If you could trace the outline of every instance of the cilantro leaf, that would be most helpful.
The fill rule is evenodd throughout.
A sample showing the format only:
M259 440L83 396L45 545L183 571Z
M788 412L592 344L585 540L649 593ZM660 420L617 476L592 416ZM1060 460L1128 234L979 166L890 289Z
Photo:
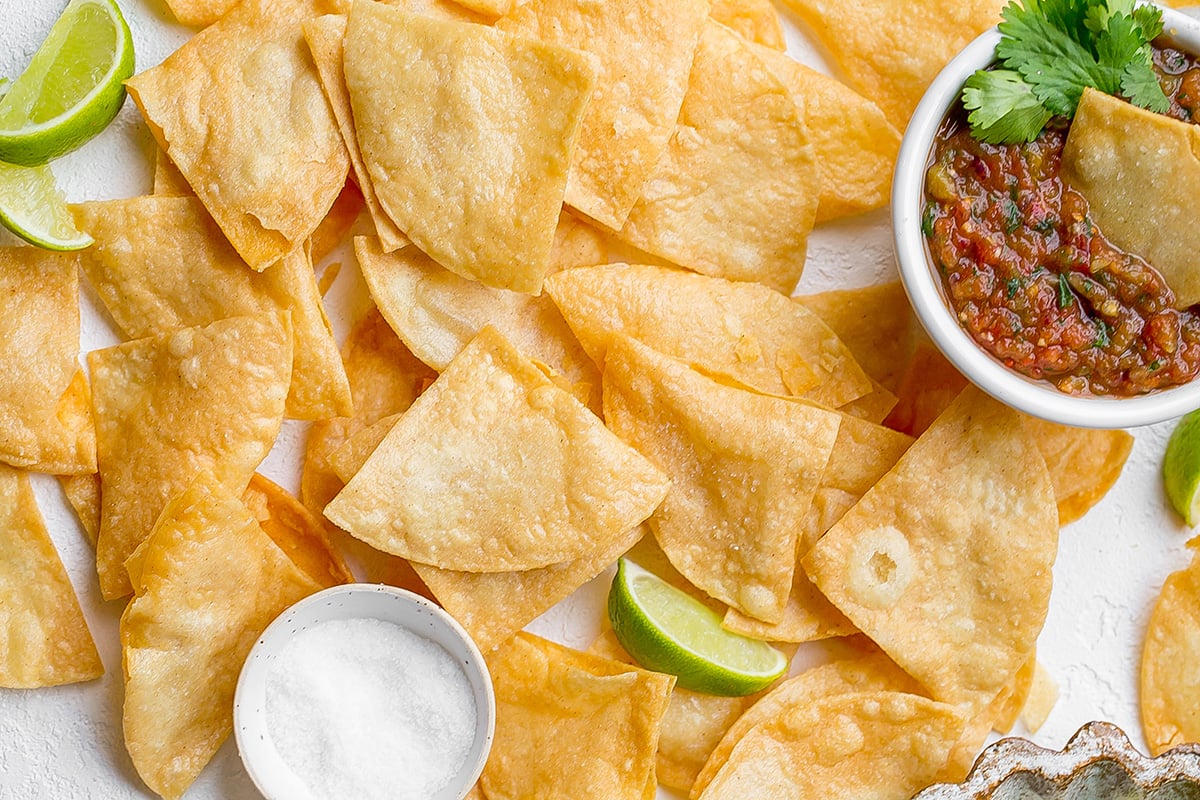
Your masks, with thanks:
M1008 69L1016 70L1031 86L1041 103L1054 114L1072 117L1084 87L1097 84L1097 62L1091 51L1065 31L1053 24L1037 11L1039 4L1026 0L1029 9L1010 2L1002 12L1003 21L999 25L1002 38L996 49L997 56Z
M1165 113L1170 109L1170 101L1164 93L1153 69L1139 63L1129 63L1122 74L1121 79L1121 93L1133 103L1137 105L1160 114Z
M967 79L963 92L963 102L969 113L968 119L974 136L986 142L995 144L1009 142L1032 141L1046 125L1052 116L1033 92L1031 85L1025 82L1019 73L1008 70L979 70Z

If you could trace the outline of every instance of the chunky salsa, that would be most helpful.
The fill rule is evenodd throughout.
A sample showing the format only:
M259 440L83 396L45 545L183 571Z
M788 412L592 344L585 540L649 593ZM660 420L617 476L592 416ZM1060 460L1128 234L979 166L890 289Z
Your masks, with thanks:
M940 130L926 180L922 227L934 264L939 268L948 298L962 326L984 348L1008 366L1035 379L1046 379L1068 394L1130 396L1185 383L1200 375L1200 307L1176 311L1174 296L1159 273L1138 256L1126 253L1109 242L1091 220L1086 199L1061 181L1060 161L1068 130L1065 121L1054 120L1033 142L1021 145L989 145L972 138L961 115L950 117ZM1195 58L1168 47L1155 47L1154 63L1165 92L1171 100L1171 117L1200 123L1200 66Z

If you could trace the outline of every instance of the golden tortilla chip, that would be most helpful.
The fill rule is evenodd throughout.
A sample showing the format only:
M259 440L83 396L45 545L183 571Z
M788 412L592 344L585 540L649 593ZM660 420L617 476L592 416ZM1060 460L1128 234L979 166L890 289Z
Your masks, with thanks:
M921 435L967 386L968 382L922 332L917 332L917 339L896 391L899 402L883 424L916 437Z
M531 0L517 5L495 24L499 29L584 51L593 57L598 72L595 89L585 111L566 186L565 202L611 229L621 228L667 147L687 89L693 57L708 10L707 0L609 0L600 4L581 0Z
M156 148L152 187L152 194L160 196L194 196L194 192L182 174L177 169L163 150Z
M196 27L205 27L217 21L237 4L239 0L165 0L168 7L179 22L185 25Z
M233 695L245 656L268 624L287 607L321 588L279 549L236 495L213 475L202 475L167 505L141 551L136 594L121 617L120 632L125 678L123 721L126 745L134 765L147 786L165 798L180 798L232 731Z
M315 517L295 498L284 489L261 474L254 473L241 499L276 545L314 582L325 588L340 584L353 582L354 578L340 555L332 549L321 521Z
M1175 309L1185 309L1200 302L1200 270L1196 269L1195 254L1200 246L1200 232L1187 208L1200 189L1200 132L1191 124L1132 105L1124 100L1087 88L1081 97L1062 155L1062 179L1087 199L1091 217L1107 239L1122 250L1142 257L1157 270L1175 295Z
M356 3L347 21L344 70L363 160L380 203L395 223L420 248L449 270L495 287L537 294L546 273L573 147L596 78L588 57L578 51L515 36L480 25L432 19L369 2Z
M343 243L364 207L363 196L358 186L353 181L347 181L335 201L310 238L311 260L318 265Z
M880 424L886 420L899 402L899 398L877 382L872 380L873 391L837 408L839 411L871 423Z
M822 319L846 346L867 375L893 393L899 388L907 360L913 320L907 296L899 281L855 289L833 290L817 294L797 296L796 300Z
M1005 0L929 0L917 4L895 0L782 0L784 4L812 28L851 87L877 103L897 129L902 130L929 84L946 63L984 30L998 23ZM902 42L911 46L898 46Z
M549 275L563 270L608 263L610 246L617 243L609 234L582 220L564 208L560 215L551 252Z
M344 10L343 0L244 0L219 21L196 35L159 65L132 77L126 85L162 148L190 184L239 254L255 271L264 269L304 242L315 231L341 191L349 169L349 159L300 31L303 18Z
M357 475L325 509L326 517L353 535L382 550L423 564L471 572L498 572L539 568L598 553L646 519L667 493L668 478L610 432L589 410L552 382L493 329L485 328L406 412Z
M1017 413L969 387L855 506L820 539L801 563L823 593L901 666L930 690L932 697L978 710L988 705L1028 659L1046 616L1057 544L1057 517L1050 478L1035 443Z
M298 248L261 273L249 270L196 198L147 196L126 200L85 203L74 208L79 224L97 240L80 257L86 276L125 337L140 338L184 327L199 326L234 316L290 311L295 338L291 384L285 412L291 418L320 419L350 412L351 400L348 383L319 292L311 261L303 248Z
M655 795L654 766L660 726L675 678L570 649L522 632L488 658L497 701L495 738L479 784L489 800L526 800L533 797L586 798L593 800L651 800Z
M1036 662L1033 682L1025 705L1020 714L1020 720L1031 734L1036 733L1047 720L1058 699L1058 687L1043 664Z
M830 407L840 406L871 392L870 380L841 341L817 316L777 292L753 284L730 282L663 267L622 264L569 270L549 277L545 287L586 351L599 366L603 364L608 343L618 332L641 342L655 350L680 359L711 375L726 376L768 394L794 394Z
M275 441L281 425L291 363L291 334L287 316L265 315L261 317L235 317L200 328L185 328L89 353L88 362L93 381L100 473L103 490L101 527L97 545L97 564L102 594L109 600L132 591L123 563L148 536L162 508L203 469L211 470L229 491L240 494Z
M1050 474L1058 507L1060 527L1080 518L1093 506L1100 501L1117 480L1132 449L1134 439L1130 434L1119 430L1094 430L1069 427L1026 416L1024 420L1037 442Z
M379 310L413 353L435 369L443 370L484 326L493 326L525 356L547 364L578 389L571 393L591 408L599 410L600 374L548 295L533 296L490 287L447 271L415 247L406 247L392 254L383 254L377 243L365 237L356 237L355 249L363 275Z
M786 399L719 384L676 360L660 354L631 339L615 339L608 349L604 375L604 417L611 429L662 469L672 480L671 490L649 521L656 538L674 566L693 584L745 614L770 622L780 621L792 582L799 533L838 434L839 414Z
M1143 646L1140 680L1140 702L1143 733L1152 754L1157 755L1177 745L1200 741L1200 553L1196 553L1187 567L1168 576L1151 614Z
M989 707L992 729L1001 734L1006 734L1011 731L1027 702L1032 688L1037 664L1036 652L1030 656L1013 677L1009 685L1005 687Z
M749 42L753 42L780 52L786 51L786 43L780 18L770 0L713 0L709 14L712 19L733 31Z
M876 691L833 695L811 702L796 703L782 710L778 716L754 726L741 738L699 798L706 800L757 797L820 797L828 794L830 787L853 787L852 795L880 800L905 800L934 780L964 730L966 720L960 708L903 692Z
M100 501L101 486L98 473L67 476L56 476L65 497L75 513L88 543L95 549L99 533L101 512Z
M815 220L820 173L800 109L787 89L765 69L761 61L737 35L711 21L705 25L694 60L689 85L668 150L642 188L642 194L617 236L637 247L692 270L715 277L759 282L785 293L791 293L803 271L808 236Z
M27 474L0 464L0 688L36 688L91 680L101 676L104 670L75 593L41 516Z

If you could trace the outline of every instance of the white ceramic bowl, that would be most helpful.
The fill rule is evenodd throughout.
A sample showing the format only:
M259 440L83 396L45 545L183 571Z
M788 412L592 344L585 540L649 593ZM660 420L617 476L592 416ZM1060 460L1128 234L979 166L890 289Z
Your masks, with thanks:
M234 712L234 731L239 752L251 779L268 800L309 800L313 797L277 753L266 724L266 678L271 665L294 634L329 620L374 619L392 623L418 634L443 647L461 666L471 686L477 711L477 722L472 748L459 776L430 800L462 800L479 777L490 750L495 724L495 699L491 679L481 653L462 627L447 613L420 595L381 584L347 584L321 591L293 605L268 626L246 659L236 689Z
M932 265L921 230L924 179L937 131L955 102L968 75L993 63L1000 34L993 28L972 42L942 70L925 94L907 126L894 175L892 207L896 256L904 286L920 321L936 345L964 376L996 399L1029 414L1060 423L1084 427L1111 428L1146 425L1175 417L1200 407L1200 379L1181 386L1129 398L1073 396L1061 392L1048 382L1033 380L1009 368L981 348L959 324L946 299L940 277ZM1163 8L1165 32L1181 49L1200 54L1200 22L1182 13Z

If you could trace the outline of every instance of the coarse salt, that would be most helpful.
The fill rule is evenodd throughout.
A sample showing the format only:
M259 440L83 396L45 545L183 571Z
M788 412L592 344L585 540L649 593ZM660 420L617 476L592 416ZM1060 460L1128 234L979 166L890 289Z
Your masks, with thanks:
M463 769L474 741L477 712L471 687L460 665L441 646L397 625L373 618L325 621L297 634L277 655L266 677L266 723L278 755L317 798L355 798L359 800L429 800Z

